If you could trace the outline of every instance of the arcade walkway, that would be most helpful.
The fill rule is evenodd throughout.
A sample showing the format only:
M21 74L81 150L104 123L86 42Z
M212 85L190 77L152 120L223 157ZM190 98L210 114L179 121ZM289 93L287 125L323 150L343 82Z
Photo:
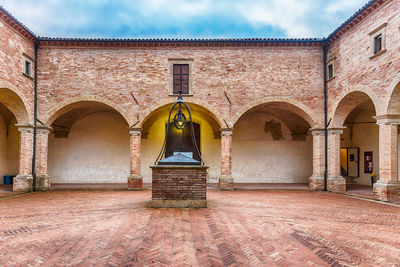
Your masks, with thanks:
M138 191L64 191L26 194L0 199L0 266L22 265L27 266L106 266L144 266L333 266L397 266L400 262L400 207L330 193L298 190L286 191L261 190L209 191L209 208L197 210L191 209L150 209L145 206L151 196L150 190Z

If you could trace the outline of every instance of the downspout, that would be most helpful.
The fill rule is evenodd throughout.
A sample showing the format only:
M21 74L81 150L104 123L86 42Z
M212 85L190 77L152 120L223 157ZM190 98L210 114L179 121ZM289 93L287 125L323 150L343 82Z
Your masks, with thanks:
M323 71L324 83L324 133L325 137L324 142L324 155L325 159L324 178L324 191L327 191L327 186L328 166L328 113L328 106L327 85L327 74L326 76L327 68L327 46L326 42L324 42L323 47L323 67L324 73Z
M33 191L35 191L36 187L36 153L37 133L37 65L38 51L39 41L37 40L35 41L34 56L34 119L33 140L33 148L32 165L33 185Z

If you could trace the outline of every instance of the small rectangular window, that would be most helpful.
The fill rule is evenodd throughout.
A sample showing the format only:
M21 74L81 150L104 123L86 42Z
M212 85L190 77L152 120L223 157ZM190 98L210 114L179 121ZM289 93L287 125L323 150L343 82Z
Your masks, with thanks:
M179 91L182 90L182 94L189 94L189 64L174 64L173 67L173 94L179 94Z
M31 76L31 62L30 62L26 60L25 63L25 74L29 76Z
M328 67L328 79L334 78L333 77L333 64L329 64Z
M382 34L380 34L375 37L374 38L374 54L376 54L380 52L381 50L382 52Z

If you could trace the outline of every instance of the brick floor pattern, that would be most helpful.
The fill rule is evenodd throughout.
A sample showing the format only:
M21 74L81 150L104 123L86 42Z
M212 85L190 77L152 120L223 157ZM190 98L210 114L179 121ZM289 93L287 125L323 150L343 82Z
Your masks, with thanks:
M400 266L400 211L399 207L328 193L307 191L270 191L266 190L252 191L244 190L229 192L212 190L208 191L209 209L151 209L146 206L152 194L149 190L132 192L126 191L73 191L34 193L0 199L0 266Z

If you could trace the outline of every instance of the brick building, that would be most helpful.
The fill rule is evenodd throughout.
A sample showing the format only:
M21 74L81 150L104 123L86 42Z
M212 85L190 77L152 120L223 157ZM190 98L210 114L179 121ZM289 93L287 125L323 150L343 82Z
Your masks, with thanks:
M325 39L233 39L185 40L95 39L74 39L38 37L0 7L0 175L17 174L14 184L14 191L43 190L49 188L50 183L127 183L128 188L140 188L143 182L151 182L150 169L162 145L169 106L176 98L176 88L180 86L184 91L184 98L193 110L202 156L209 167L208 182L219 184L222 189L229 189L236 183L309 183L312 189L323 190L326 181L328 190L342 192L346 190L346 183L370 184L370 176L373 171L379 180L374 185L374 195L379 200L400 202L399 165L400 79L400 0L377 0L369 2Z

